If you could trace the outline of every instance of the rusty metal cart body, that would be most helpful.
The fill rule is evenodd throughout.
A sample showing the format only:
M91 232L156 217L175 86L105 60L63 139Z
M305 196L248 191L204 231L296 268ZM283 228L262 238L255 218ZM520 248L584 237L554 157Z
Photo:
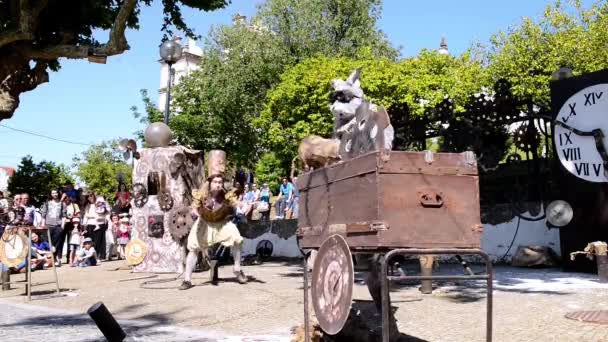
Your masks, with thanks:
M408 152L392 151L389 160L385 160L379 152L370 152L352 159L300 175L297 183L300 193L297 237L300 249L318 250L313 267L312 292L313 306L322 329L331 335L339 332L346 321L352 300L353 270L351 253L386 253L381 265L383 341L388 341L388 318L389 302L388 281L402 279L432 280L487 279L487 316L486 329L487 339L491 341L492 323L492 274L490 259L481 249L479 189L476 159L472 152L456 153ZM458 255L473 254L481 256L486 261L486 275L443 276L417 276L397 277L387 275L387 265L392 257L405 254L420 255L454 254ZM308 332L308 272L305 264L304 280L305 324Z

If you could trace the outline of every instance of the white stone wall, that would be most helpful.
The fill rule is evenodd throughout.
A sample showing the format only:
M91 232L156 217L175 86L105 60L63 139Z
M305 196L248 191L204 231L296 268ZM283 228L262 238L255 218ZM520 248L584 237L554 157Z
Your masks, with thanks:
M547 246L553 249L558 256L561 255L559 233L559 229L548 229L544 219L537 221L528 221L520 219L518 231L512 246L505 259L508 263L520 245L536 245ZM482 235L482 250L489 254L493 261L497 261L504 256L515 235L519 218L515 217L509 221L495 225L484 223L484 232ZM273 245L273 256L288 257L300 257L301 253L297 245L295 234L287 239L282 238L272 232L268 232L254 239L245 238L243 246L243 255L256 254L256 248L258 243L263 240L269 240ZM522 215L525 217L532 217L531 213L527 212Z
M260 241L267 240L271 242L273 246L273 252L272 256L279 257L287 257L294 258L301 257L302 255L298 247L295 234L286 239L280 237L276 234L268 232L254 239L244 238L242 255L255 255L257 246Z
M482 235L482 249L495 261L503 257L514 238L519 219L519 229L512 246L507 255L506 261L510 261L511 257L515 254L519 245L537 245L546 246L552 248L557 255L561 255L559 229L548 229L544 219L537 221L528 221L514 217L510 221L495 225L484 224L484 232ZM522 215L525 217L532 217L531 213L527 212Z

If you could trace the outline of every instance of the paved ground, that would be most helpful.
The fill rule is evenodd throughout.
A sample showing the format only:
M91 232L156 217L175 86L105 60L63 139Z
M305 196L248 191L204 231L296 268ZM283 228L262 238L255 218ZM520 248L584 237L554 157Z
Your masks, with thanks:
M51 332L49 341L89 341L101 338L100 333L84 313L95 302L102 301L121 322L129 334L131 340L160 341L216 340L229 337L233 340L271 341L288 340L291 328L303 322L301 267L296 262L278 261L243 268L252 280L247 286L236 283L229 267L222 267L220 274L227 281L217 286L209 285L206 273L195 273L195 287L187 291L176 291L179 281L148 285L141 284L148 279L135 279L146 275L117 269L123 262L111 262L87 269L59 268L62 296L52 295L53 283L36 287L32 303L27 304L22 287L0 294L0 340L23 341L40 340L43 333ZM494 341L608 341L608 325L591 324L564 319L566 312L578 310L608 310L608 284L598 284L596 275L564 273L554 269L533 271L508 267L497 267L494 297ZM398 308L396 314L400 331L415 341L485 341L485 290L481 282L451 283L435 283L436 288L432 295L422 295L415 284L395 284L392 288L392 304ZM358 274L354 294L354 307L364 309L370 305L370 297L362 280L362 274ZM52 281L52 271L40 271L33 274L34 282ZM441 264L440 273L461 273L457 267ZM175 275L160 275L157 279L169 279ZM23 279L17 275L12 281Z
M61 342L68 341L107 341L88 315L60 309L53 309L39 306L16 303L6 300L0 300L0 341L10 341L14 342L29 341ZM228 336L224 334L210 333L198 330L162 324L152 319L145 320L118 320L127 337L124 341L190 341L213 342L245 341L250 340L274 342L286 342L290 340L289 335L279 336Z

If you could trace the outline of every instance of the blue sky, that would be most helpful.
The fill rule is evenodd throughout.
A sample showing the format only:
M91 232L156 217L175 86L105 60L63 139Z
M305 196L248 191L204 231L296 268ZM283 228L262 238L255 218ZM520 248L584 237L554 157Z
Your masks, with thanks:
M85 60L62 60L62 69L57 73L51 73L49 82L32 91L21 95L21 104L12 119L0 123L12 127L50 136L88 144L121 137L132 137L132 133L144 127L131 115L130 106L135 105L141 108L140 89L147 89L155 101L160 81L158 47L161 37L162 15L158 0L153 7L143 7L139 31L127 30L127 36L131 49L122 55L109 57L106 65L89 63ZM529 0L494 1L468 0L464 1L442 0L384 0L383 13L379 26L387 35L394 46L403 46L402 53L405 57L414 55L424 48L438 48L442 34L446 36L451 53L460 53L476 41L487 43L492 34L518 23L523 16L538 18L546 5L553 1ZM74 156L85 150L86 146L63 143L25 134L0 127L0 166L17 166L22 156L29 154L37 161L44 160L70 164ZM186 20L198 34L205 36L212 25L229 24L233 14L240 13L249 16L255 14L256 7L263 0L235 0L225 9L208 13L184 9Z

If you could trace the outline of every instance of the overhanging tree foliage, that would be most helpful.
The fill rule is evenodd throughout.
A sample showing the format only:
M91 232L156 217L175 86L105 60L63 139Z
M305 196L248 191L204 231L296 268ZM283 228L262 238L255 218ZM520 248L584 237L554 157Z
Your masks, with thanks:
M29 193L31 204L40 205L50 194L51 190L63 188L66 182L74 183L74 181L68 169L65 165L56 165L54 162L42 161L38 163L34 163L31 156L25 156L21 161L14 175L9 179L8 190L12 196L21 193Z
M139 29L140 6L149 6L154 0L82 0L76 1L54 0L0 0L0 120L12 117L19 104L20 94L34 89L49 80L48 70L59 71L59 58L83 59L93 56L106 57L120 54L130 48L125 35L126 28ZM172 34L172 27L185 32L194 38L194 34L184 21L181 12L182 6L208 11L222 8L228 4L230 0L162 0L164 16L161 31L166 34ZM93 38L93 30L109 31L108 42L102 43Z

